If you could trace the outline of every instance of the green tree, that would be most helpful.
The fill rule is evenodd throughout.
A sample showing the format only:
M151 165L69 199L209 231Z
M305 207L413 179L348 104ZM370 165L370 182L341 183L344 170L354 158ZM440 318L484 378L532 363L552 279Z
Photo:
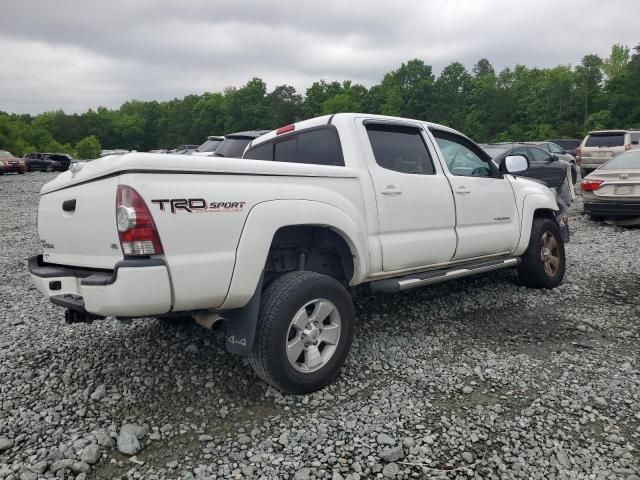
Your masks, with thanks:
M75 149L77 158L82 159L94 159L99 157L102 148L97 138L93 135L84 138L77 143Z
M629 48L618 44L613 45L613 46L609 57L602 62L602 69L607 79L611 80L625 71L625 68L630 60L630 52Z

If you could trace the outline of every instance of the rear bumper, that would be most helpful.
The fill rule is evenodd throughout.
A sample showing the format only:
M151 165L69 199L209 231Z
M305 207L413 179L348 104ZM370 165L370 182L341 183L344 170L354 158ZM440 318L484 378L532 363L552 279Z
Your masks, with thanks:
M172 305L172 295L168 269L163 259L157 258L126 260L116 263L113 270L95 270L48 264L39 256L29 257L28 265L32 280L39 290L54 303L73 310L90 313L99 316L141 317L169 313Z
M640 202L635 203L591 202L584 202L584 212L593 215L611 218L629 218L640 217Z

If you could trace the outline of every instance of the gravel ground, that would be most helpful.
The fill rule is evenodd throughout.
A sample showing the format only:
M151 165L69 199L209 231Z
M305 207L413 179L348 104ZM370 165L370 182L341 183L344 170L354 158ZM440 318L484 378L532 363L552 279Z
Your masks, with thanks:
M284 396L260 382L243 359L224 352L223 335L192 324L168 325L153 319L122 323L111 320L65 326L61 309L50 304L32 287L26 268L25 257L39 252L35 221L38 189L51 175L0 176L0 478L25 480L40 478L244 478L345 479L384 478L539 478L640 479L640 364L637 351L640 284L640 231L593 222L580 215L580 197L571 209L572 242L567 246L568 264L565 284L554 291L535 291L516 286L514 272L505 271L394 295L363 296L356 299L358 319L355 343L339 382L311 396Z

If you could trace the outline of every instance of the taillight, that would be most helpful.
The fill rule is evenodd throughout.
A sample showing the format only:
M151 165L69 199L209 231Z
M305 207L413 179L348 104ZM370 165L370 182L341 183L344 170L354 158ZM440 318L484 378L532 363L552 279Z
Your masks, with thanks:
M581 164L581 147L578 147L576 150L576 160L578 164Z
M625 147L625 151L631 150L631 146L632 148L631 144L626 144Z
M586 179L581 182L580 186L582 190L587 191L594 191L600 187L600 185L604 182L601 180L594 180Z
M131 187L124 185L119 185L116 200L116 221L121 247L124 255L150 255L163 253L162 245L152 217L142 197Z

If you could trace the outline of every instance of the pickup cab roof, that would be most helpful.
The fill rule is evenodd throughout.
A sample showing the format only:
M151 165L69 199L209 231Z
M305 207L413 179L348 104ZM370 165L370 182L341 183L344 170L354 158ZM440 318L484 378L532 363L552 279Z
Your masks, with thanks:
M362 113L340 113L336 114L322 116L294 123L269 132L252 141L247 147L247 149L273 139L284 133L303 130L322 126L335 124L339 120L348 120L363 119L385 122L398 122L403 123L414 122L422 124L428 128L453 133L468 138L460 132L446 126L421 120L390 116Z

